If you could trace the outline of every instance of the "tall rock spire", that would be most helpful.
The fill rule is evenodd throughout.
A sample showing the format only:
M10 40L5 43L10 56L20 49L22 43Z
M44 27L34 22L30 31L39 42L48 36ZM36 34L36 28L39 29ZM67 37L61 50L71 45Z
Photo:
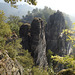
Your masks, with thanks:
M33 55L33 56L35 60L36 65L42 66L43 67L47 66L46 52L46 42L45 37L44 24L42 19L38 18L34 18L34 19L31 24L31 48Z
M52 52L53 51L54 54L57 54L61 56L65 54L67 54L67 50L68 44L71 44L66 41L66 36L64 34L61 36L62 31L64 30L66 25L65 24L65 20L63 16L62 12L58 11L57 12L50 16L48 22L46 26L46 37L47 47L47 51L49 48ZM69 50L69 49L68 48L68 50Z

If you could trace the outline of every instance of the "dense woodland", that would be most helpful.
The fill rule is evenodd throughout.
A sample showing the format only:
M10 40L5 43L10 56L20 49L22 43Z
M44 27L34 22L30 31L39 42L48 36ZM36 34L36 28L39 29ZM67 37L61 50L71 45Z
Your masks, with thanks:
M60 56L56 54L53 53L51 49L50 51L50 49L46 51L46 55L48 64L47 67L40 67L40 66L35 64L33 54L32 56L32 51L27 50L26 51L23 47L21 43L22 43L22 38L20 38L20 36L19 32L20 28L22 25L27 23L28 24L32 24L32 22L35 17L39 18L43 18L42 19L44 22L45 28L49 20L49 17L55 13L57 12L51 9L52 8L44 7L44 9L38 9L38 8L31 10L33 11L28 11L27 15L25 16L24 14L21 19L19 16L16 16L10 15L10 17L6 17L4 11L0 10L0 52L1 52L4 53L6 51L7 51L10 58L14 61L16 59L23 68L23 75L75 75L75 50L74 52L75 46L75 40L74 33L75 35L74 26L75 24L71 22L71 19L70 21L69 16L63 13L63 14L65 21L65 29L62 30L61 34L66 34L64 35L68 38L66 40L70 42L71 44L72 50L73 48L73 53L62 56ZM34 1L32 0L29 1L33 2L31 3L36 5L36 3L31 1ZM2 54L0 53L0 61L2 57ZM15 33L15 37L13 36ZM58 66L60 69L59 71ZM61 66L62 64L62 67L59 66ZM63 67L64 65L64 69Z

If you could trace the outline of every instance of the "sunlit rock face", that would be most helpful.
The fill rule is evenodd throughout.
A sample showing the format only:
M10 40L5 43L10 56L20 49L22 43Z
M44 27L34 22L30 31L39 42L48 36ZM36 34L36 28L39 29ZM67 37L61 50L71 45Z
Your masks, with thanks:
M62 13L59 11L57 11L57 12L50 16L48 22L46 26L46 31L45 29L46 33L46 37L47 47L47 51L49 49L53 51L55 55L56 54L57 54L61 56L65 54L67 54L67 48L68 50L71 48L68 49L67 47L68 43L66 40L66 36L63 34L61 34L62 32L65 28L65 20Z
M21 43L23 47L23 49L28 50L30 50L30 24L27 23L23 24L20 28L19 32L21 39L22 37L22 42Z
M2 52L1 50L0 52L0 75L23 75L23 69L21 65L20 65L16 59L14 59L14 61L10 58L7 52L7 51Z
M34 18L34 19L31 24L31 45L32 55L34 58L34 62L35 60L36 65L43 66L41 67L47 66L46 53L46 42L45 37L44 24L42 19L38 18Z

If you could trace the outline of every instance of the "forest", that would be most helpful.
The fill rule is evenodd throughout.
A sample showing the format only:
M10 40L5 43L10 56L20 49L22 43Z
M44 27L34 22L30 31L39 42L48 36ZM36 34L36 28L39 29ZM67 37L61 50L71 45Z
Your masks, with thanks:
M27 14L22 16L22 18L18 16L11 15L10 14L8 18L7 16L6 18L5 13L3 10L0 10L0 75L75 75L75 50L74 52L75 46L75 23L72 23L72 22L67 14L60 12L62 11L56 10L58 11L53 10L50 8L46 6L42 9L36 8L31 11L28 11ZM27 3L31 4L36 5L36 0L28 0ZM12 0L5 0L5 2L9 3ZM12 1L11 4L13 4ZM15 5L14 7L16 7Z

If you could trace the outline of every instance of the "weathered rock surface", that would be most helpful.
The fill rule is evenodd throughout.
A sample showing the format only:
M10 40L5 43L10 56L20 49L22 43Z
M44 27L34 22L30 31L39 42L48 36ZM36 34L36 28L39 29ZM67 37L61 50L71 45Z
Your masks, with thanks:
M26 49L30 50L30 24L26 23L20 27L19 33L21 38L22 38L22 42L21 43L23 47L23 49L28 50Z
M46 31L45 29L46 33L46 37L47 47L47 51L49 49L53 51L54 54L57 54L61 56L67 53L67 48L68 50L67 45L68 47L68 42L66 40L66 36L63 34L61 34L62 32L65 28L65 20L62 13L59 11L56 12L58 13L55 13L49 17L49 20L47 25L46 26Z
M36 65L45 66L43 67L47 66L46 53L46 42L45 37L44 24L42 20L43 19L36 18L32 21L31 26L31 44L32 56L33 56L35 60L34 60L36 63Z
M20 29L19 34L20 32L20 37L22 38L22 42L21 43L24 49L28 49L31 53L34 59L36 65L43 66L41 67L46 66L47 66L46 53L46 43L45 36L44 25L42 20L38 18L35 18L32 22L30 27L30 25L26 23L26 24L21 26Z
M23 75L23 70L22 66L18 63L16 59L14 59L14 61L8 56L7 51L2 52L1 50L0 53L0 75Z
M71 48L69 43L66 41L66 37L65 34L61 34L62 32L65 28L65 20L62 13L59 11L56 12L58 13L54 13L54 14L50 16L48 23L46 26L46 27L44 30L44 25L42 20L38 18L36 18L32 21L31 26L28 24L22 25L20 29L20 37L22 38L22 42L21 43L24 49L28 49L31 53L34 58L34 60L37 66L38 65L43 66L47 65L46 54L46 50L51 49L49 50L53 50L51 51L55 53L53 54L57 54L61 56L62 56L69 53L69 49ZM46 41L45 39L46 36Z

